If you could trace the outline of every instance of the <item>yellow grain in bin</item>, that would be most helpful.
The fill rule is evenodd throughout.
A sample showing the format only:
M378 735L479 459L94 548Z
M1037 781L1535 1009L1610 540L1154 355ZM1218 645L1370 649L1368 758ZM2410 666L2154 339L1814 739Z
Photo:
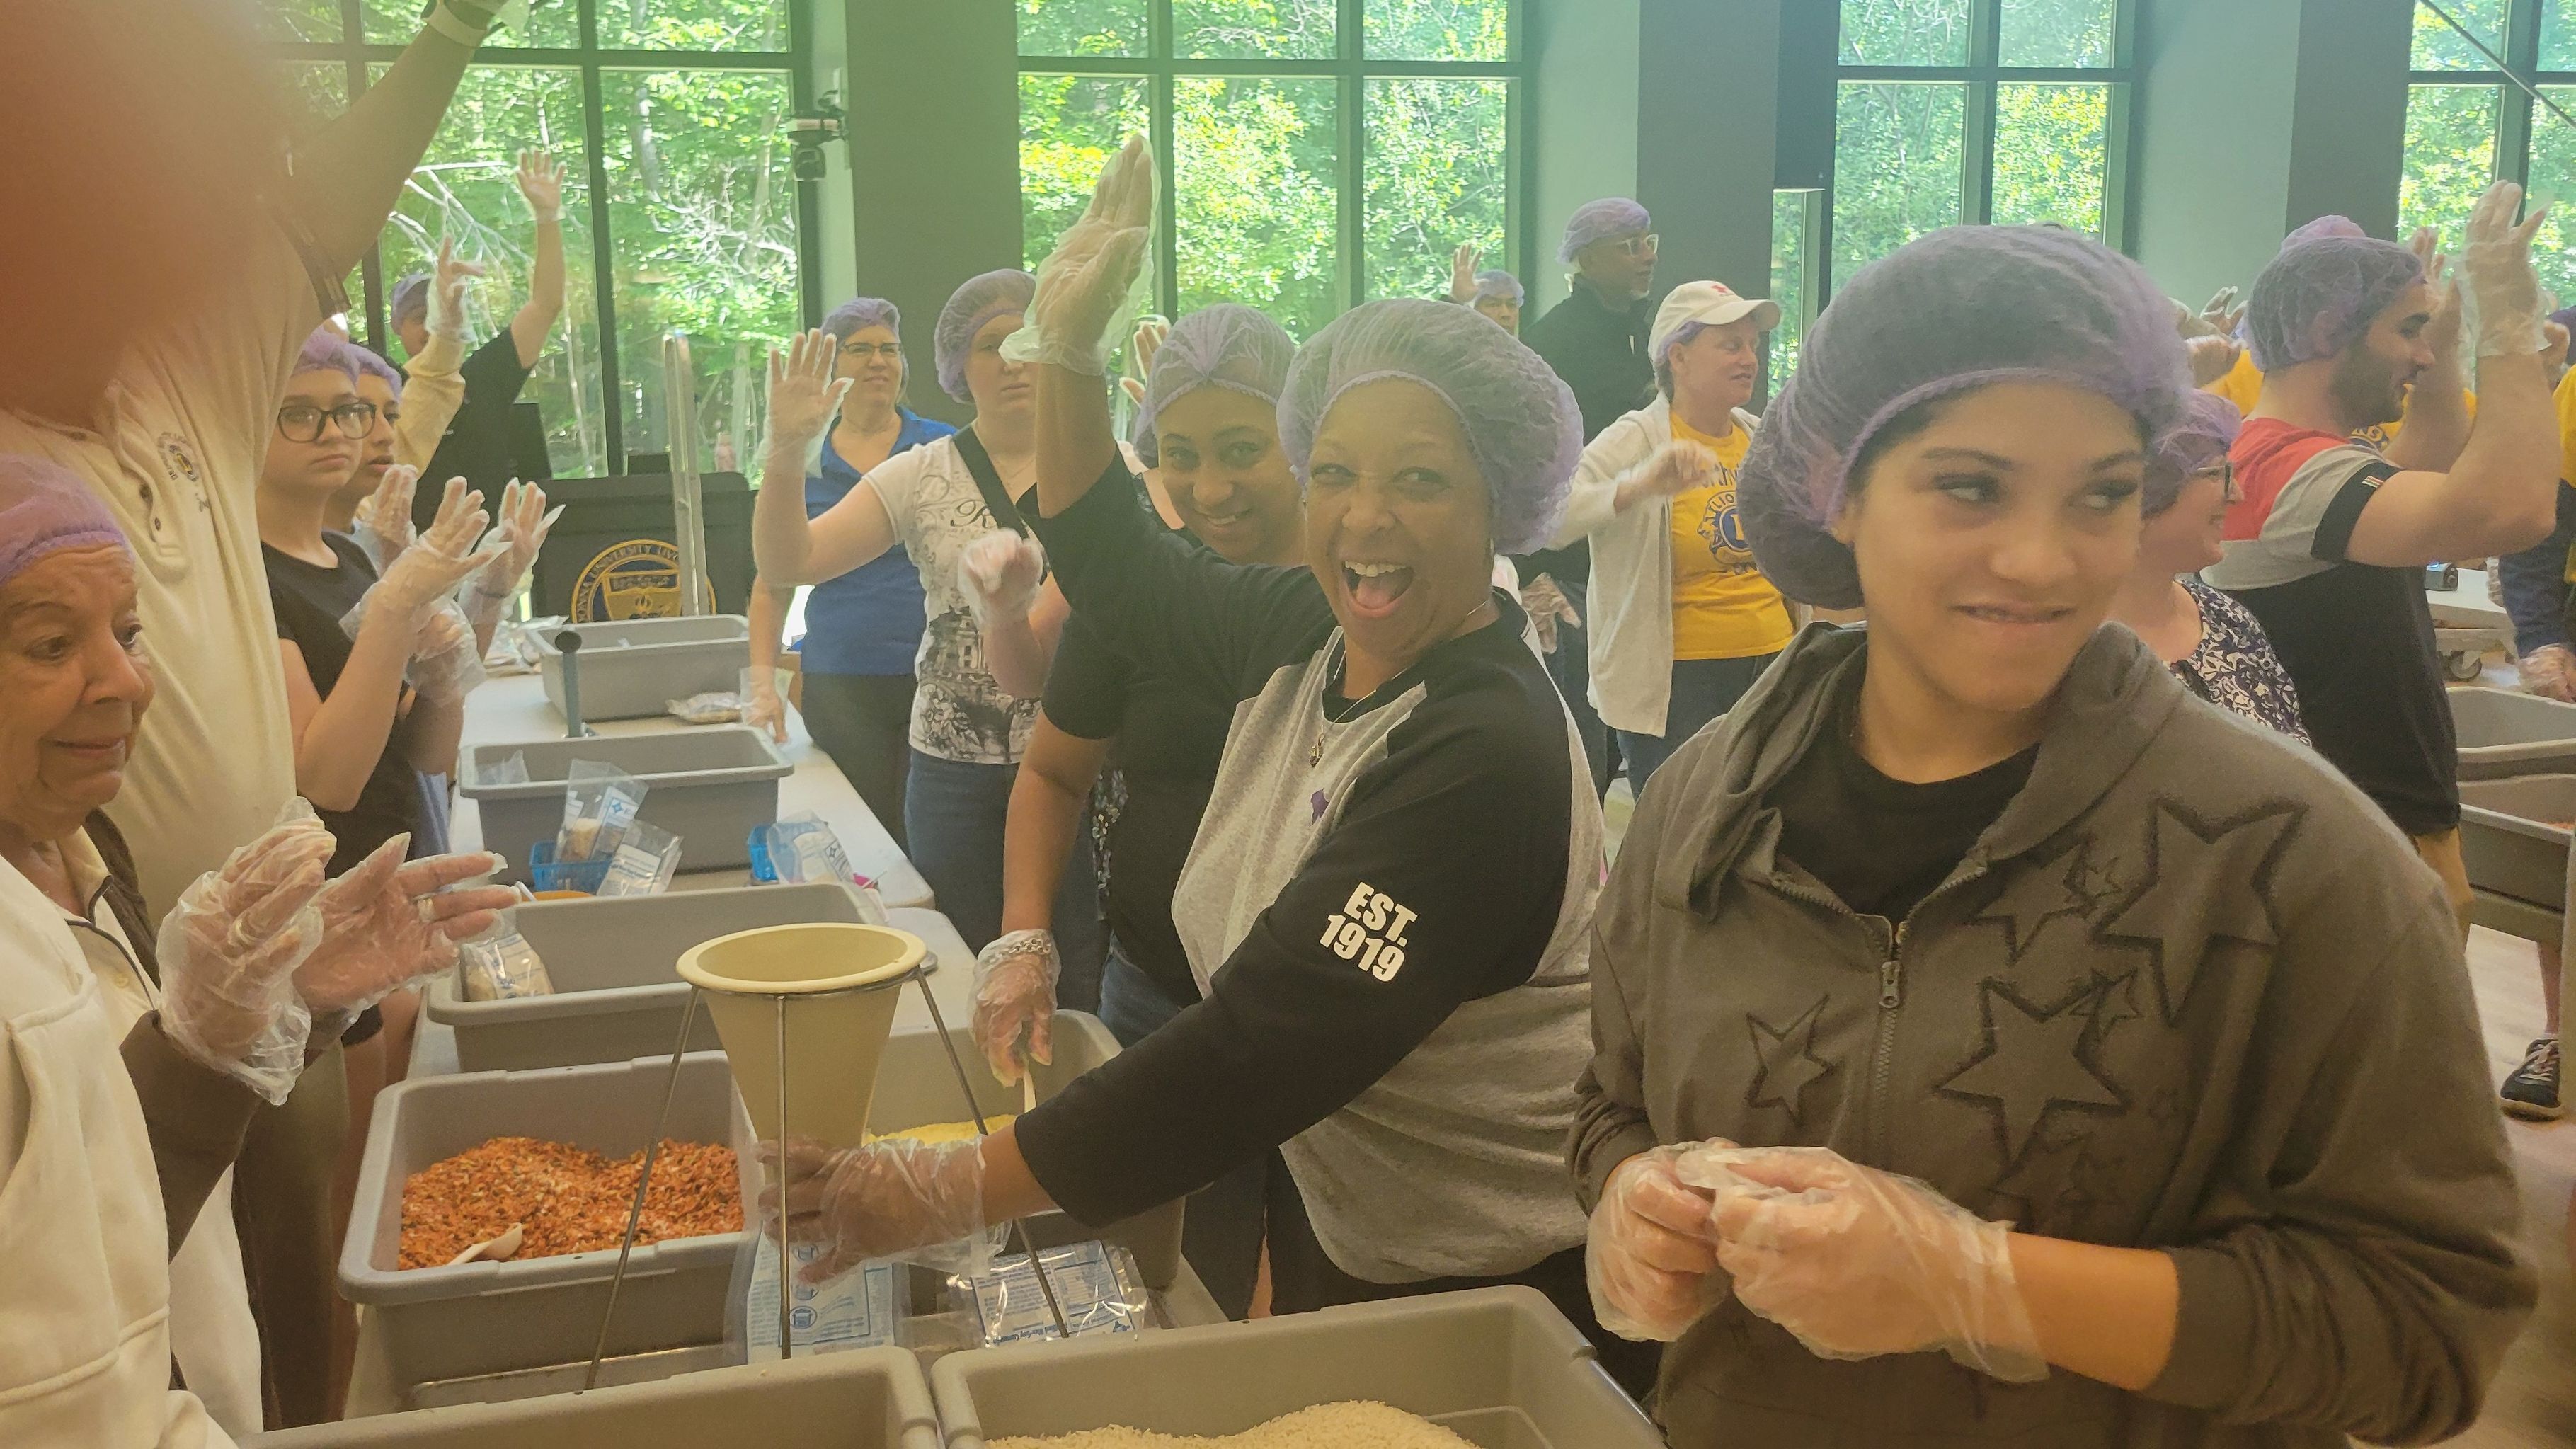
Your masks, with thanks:
M794 1135L843 1148L864 1142L876 1075L903 987L914 975L927 949L920 938L899 929L869 924L810 923L759 928L716 938L684 952L677 962L678 975L702 991L759 1140L779 1140L779 1055L783 1004L788 1124Z

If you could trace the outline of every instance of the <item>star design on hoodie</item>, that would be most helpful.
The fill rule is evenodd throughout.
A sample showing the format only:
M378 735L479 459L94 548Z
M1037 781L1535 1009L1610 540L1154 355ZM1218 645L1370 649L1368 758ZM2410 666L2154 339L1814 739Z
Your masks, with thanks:
M1815 1028L1830 998L1822 997L1786 1027L1775 1027L1748 1012L1746 1020L1759 1066L1748 1096L1751 1107L1781 1107L1793 1123L1803 1125L1803 1093L1810 1085L1833 1069L1833 1064L1813 1055Z
M2067 918L2084 920L2120 893L2116 882L2093 861L2093 836L2079 834L2052 855L2038 859L2027 877L2034 884L2009 889L1978 913L1967 918L1966 925L1992 924L2003 930L2008 964L2018 963L2052 921ZM2024 926L2024 915L2034 909L2038 913ZM2062 861L2064 865L2049 885L2051 873ZM2040 900L2024 901L2020 897L2035 894Z
M2109 993L2104 983L2095 982L2057 1006L2044 1009L2030 1005L2000 980L1988 979L1982 987L1985 1042L1978 1055L1935 1090L1944 1097L1983 1102L1993 1109L2005 1163L2017 1162L2047 1114L2058 1107L2117 1114L2127 1110L2126 1098L2087 1061L2096 1016Z
M2175 1026L2216 941L2225 940L2260 947L2278 944L2279 935L2268 893L2272 872L2306 811L2294 802L2268 803L2232 819L2205 821L2177 801L2160 797L2151 816L2145 869L2139 883L2097 930L2097 940L2143 945L2153 956L2152 974L2163 1021Z

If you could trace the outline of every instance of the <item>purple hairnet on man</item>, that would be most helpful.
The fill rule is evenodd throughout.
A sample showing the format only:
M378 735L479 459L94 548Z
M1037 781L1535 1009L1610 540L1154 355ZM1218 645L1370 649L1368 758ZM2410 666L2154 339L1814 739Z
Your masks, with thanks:
M2424 277L2422 262L2407 247L2361 235L2328 229L2302 238L2297 232L2255 280L2247 305L2245 334L2254 365L2265 373L2342 353L2365 335L2374 319ZM2342 218L2324 218L2301 230L2306 233Z
M1577 254L1594 242L1644 235L1651 231L1652 223L1647 209L1633 199L1614 197L1594 201L1578 208L1568 221L1558 255L1560 264L1572 265Z
M1862 605L1857 561L1831 531L1872 439L1915 408L1998 382L2052 382L2096 392L2137 417L2142 443L2160 439L2177 423L2192 386L2168 301L2140 266L2088 237L2050 227L1952 227L1928 234L1854 274L1803 341L1797 371L1766 413L1739 475L1737 499L1752 551L1763 573L1791 599L1844 610Z
M1356 308L1316 334L1297 354L1279 401L1280 438L1302 485L1307 479L1317 432L1335 402L1350 388L1386 378L1407 378L1440 396L1453 410L1487 489L1491 541L1498 554L1526 553L1545 546L1564 512L1583 443L1581 420L1572 392L1534 351L1472 309L1424 299L1390 299Z

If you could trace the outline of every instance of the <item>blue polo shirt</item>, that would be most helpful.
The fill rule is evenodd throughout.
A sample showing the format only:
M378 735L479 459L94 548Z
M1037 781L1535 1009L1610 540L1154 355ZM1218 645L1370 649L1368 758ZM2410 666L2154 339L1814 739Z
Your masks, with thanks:
M807 673L880 676L912 675L926 620L924 593L916 569L899 543L870 563L813 588L806 604L801 667ZM808 477L804 488L809 519L818 517L845 497L862 476L837 454L827 433L821 449L819 477ZM898 454L954 433L952 426L899 409L902 424L893 452Z

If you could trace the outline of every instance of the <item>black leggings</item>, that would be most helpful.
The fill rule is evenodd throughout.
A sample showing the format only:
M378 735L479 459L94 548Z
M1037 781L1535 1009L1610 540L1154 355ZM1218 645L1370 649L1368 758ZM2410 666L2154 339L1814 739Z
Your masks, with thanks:
M803 676L801 710L811 736L839 768L900 848L907 847L904 819L905 785L910 763L908 729L915 688L915 677L808 673Z
M1447 1277L1400 1284L1382 1284L1356 1278L1336 1266L1317 1242L1291 1175L1283 1171L1273 1175L1274 1188L1266 1217L1274 1313L1300 1312L1349 1303L1370 1302L1508 1284L1529 1286L1541 1292L1593 1344L1602 1368L1640 1405L1650 1408L1663 1345L1625 1340L1600 1327L1591 1303L1582 1245L1568 1248L1519 1273L1490 1277Z

